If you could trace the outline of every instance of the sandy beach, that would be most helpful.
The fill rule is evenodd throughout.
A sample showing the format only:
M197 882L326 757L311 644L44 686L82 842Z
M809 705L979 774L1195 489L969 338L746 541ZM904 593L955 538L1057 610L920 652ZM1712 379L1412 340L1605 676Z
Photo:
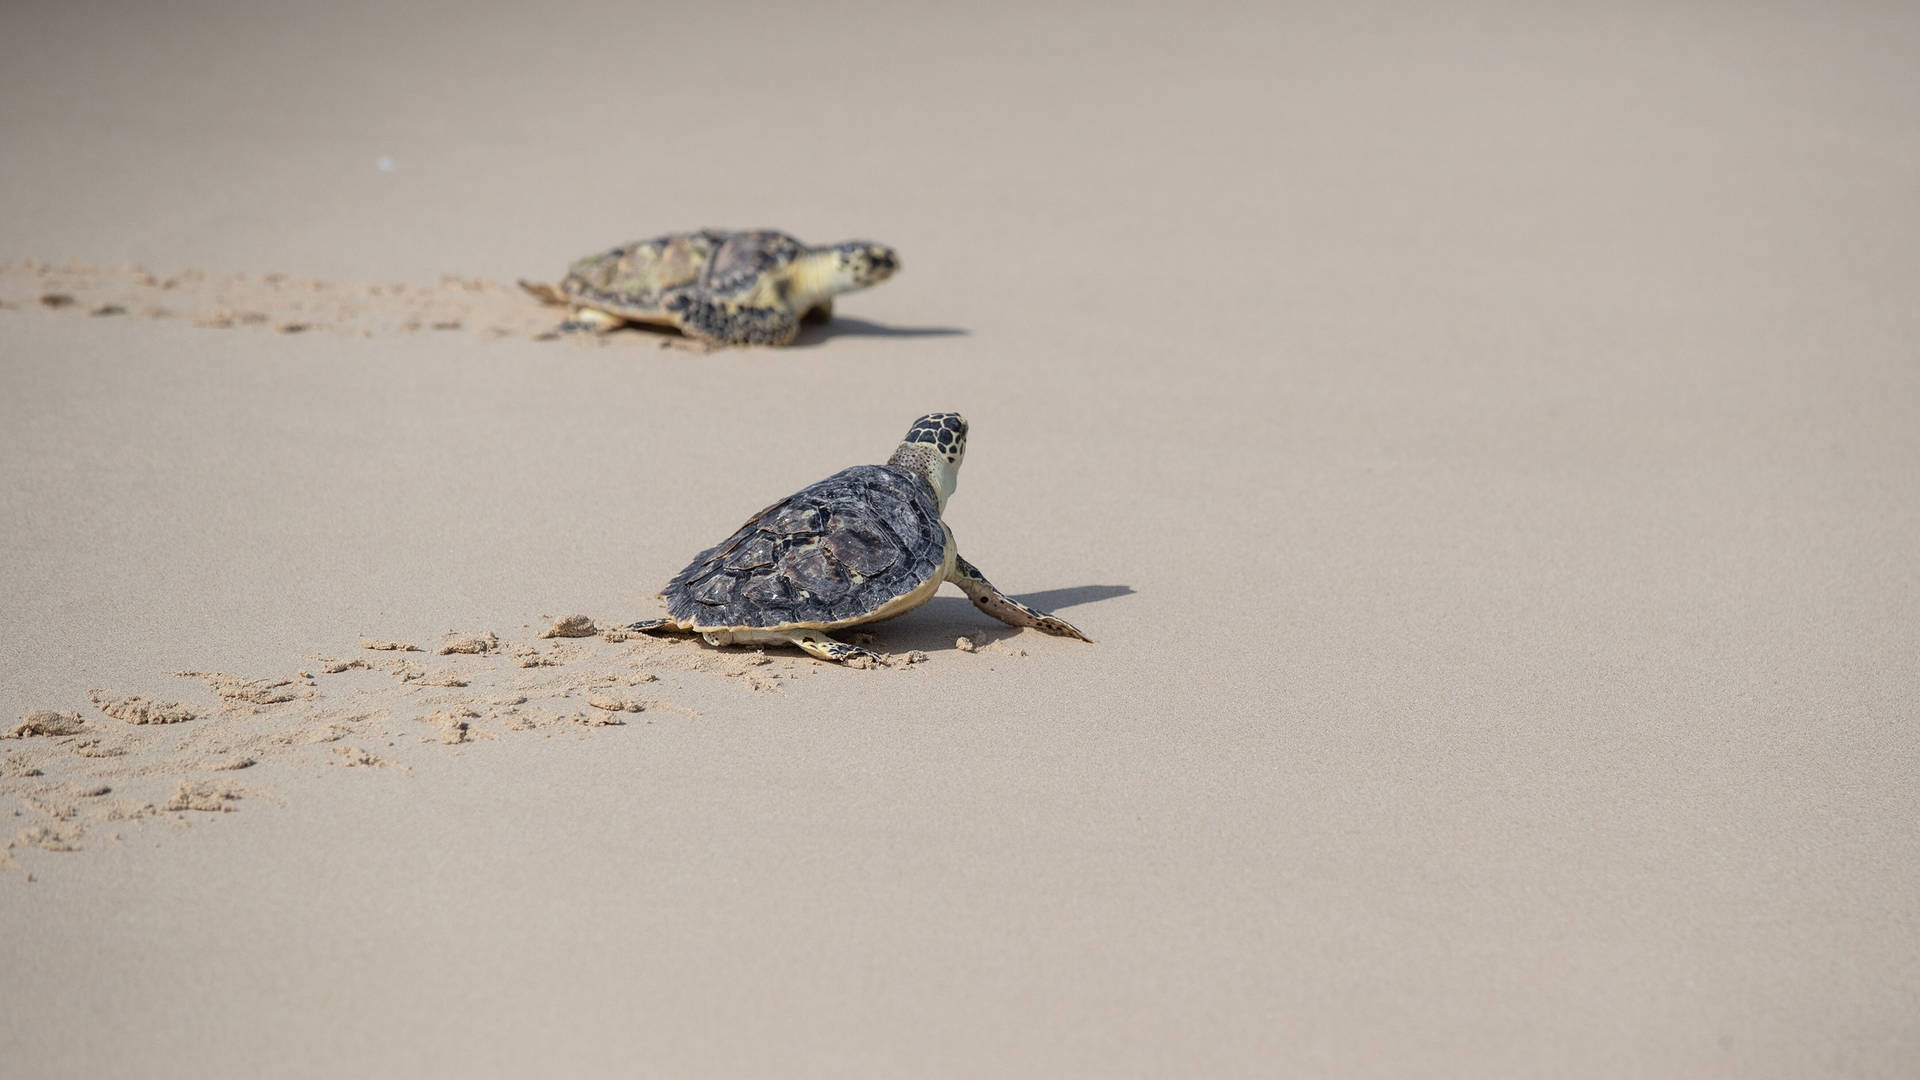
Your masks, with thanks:
M11 5L0 24L0 734L0 1071L8 1076L1901 1077L1920 1073L1920 164L1920 11L1904 5L1320 5L1112 11L1101 8L424 3ZM1006 591L1085 629L1092 645L989 621L954 588L870 633L881 667L601 631L655 616L666 579L762 505L848 465L883 462L916 415L962 411L972 432L947 520L967 556ZM783 228L813 243L866 237L898 248L904 269L783 349L707 349L652 331L542 341L555 316L514 289L614 243L698 226Z

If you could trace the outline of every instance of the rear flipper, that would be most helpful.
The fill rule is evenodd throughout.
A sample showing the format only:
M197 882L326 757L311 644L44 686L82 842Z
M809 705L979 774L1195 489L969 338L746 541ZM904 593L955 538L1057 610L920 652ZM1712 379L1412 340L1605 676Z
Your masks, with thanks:
M1084 633L1063 620L1032 608L1003 594L971 564L963 558L956 556L955 564L947 579L962 589L979 609L995 619L1014 626L1032 627L1047 633L1092 642Z
M546 284L529 282L525 280L519 280L518 285L525 291L545 304L553 306L565 306L570 303L553 286Z
M835 662L874 665L884 664L884 658L869 650L841 642L818 629L779 630L737 629L705 632L701 635L708 643L716 646L735 645L763 646L770 645L791 645L799 648L818 659Z
M537 336L536 340L551 340L559 336L582 333L605 334L626 324L626 319L591 308L575 307L569 318L559 324L552 330ZM522 289L546 305L568 307L575 303L553 286L521 280L517 283Z
M800 631L789 635L790 642L818 659L844 663L858 659L863 659L876 666L884 663L883 658L873 651L838 641L823 633L816 631Z
M608 333L626 324L625 319L591 308L578 308L572 313L571 317L556 326L555 332L561 334L587 333L596 335Z
M534 341L551 341L568 336L589 335L600 336L626 325L624 320L590 309L582 309L575 312L572 317L555 325L552 329L532 336Z
M839 641L819 630L766 630L746 629L700 632L684 628L667 619L656 619L631 624L624 628L630 631L653 634L698 633L708 644L716 646L747 646L792 645L821 660L879 666L885 663L884 658L873 651Z

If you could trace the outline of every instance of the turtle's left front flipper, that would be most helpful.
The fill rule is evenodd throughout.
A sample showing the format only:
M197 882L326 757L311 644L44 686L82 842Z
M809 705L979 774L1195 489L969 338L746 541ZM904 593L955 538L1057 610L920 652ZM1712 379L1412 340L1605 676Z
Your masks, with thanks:
M1025 605L1001 592L964 558L956 556L954 567L947 579L962 589L979 609L993 618L1014 626L1030 626L1050 634L1092 642L1084 633L1063 620Z

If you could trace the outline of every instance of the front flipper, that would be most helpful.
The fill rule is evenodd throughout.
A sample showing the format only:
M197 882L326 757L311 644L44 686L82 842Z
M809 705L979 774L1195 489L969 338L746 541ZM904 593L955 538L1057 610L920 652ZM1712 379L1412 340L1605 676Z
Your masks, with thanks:
M954 566L947 579L960 587L980 610L998 620L1014 626L1032 627L1047 633L1091 642L1090 638L1070 624L1049 614L1036 610L1005 595L990 582L968 561L956 555Z
M799 332L800 319L791 312L777 307L729 307L709 301L695 299L678 312L683 332L718 344L782 346L791 344Z

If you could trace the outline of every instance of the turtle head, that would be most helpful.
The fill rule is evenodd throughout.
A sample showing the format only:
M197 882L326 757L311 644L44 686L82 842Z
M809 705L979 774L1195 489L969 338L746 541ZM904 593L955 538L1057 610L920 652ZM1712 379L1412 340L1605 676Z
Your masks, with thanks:
M900 260L894 249L885 245L866 241L848 241L829 249L833 257L833 278L836 291L843 292L866 288L885 280L900 268Z
M956 485L958 469L964 457L968 427L966 420L957 412L925 414L914 422L903 441L888 462L889 466L910 470L925 477L933 488L942 512Z

